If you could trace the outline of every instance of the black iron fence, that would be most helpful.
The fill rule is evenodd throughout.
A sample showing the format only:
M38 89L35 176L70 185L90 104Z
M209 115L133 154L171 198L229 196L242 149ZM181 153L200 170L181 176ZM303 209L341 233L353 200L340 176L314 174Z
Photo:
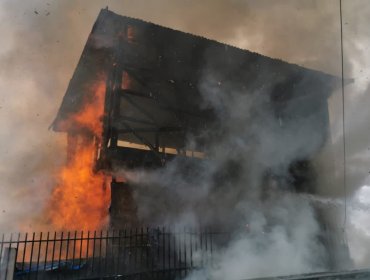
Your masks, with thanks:
M2 234L0 244L0 280L17 279L84 279L106 277L121 275L126 279L178 279L184 277L192 270L212 264L214 251L228 241L228 234L212 232L208 230L198 231L186 229L169 229L164 228L142 228L113 231L76 232L17 234Z

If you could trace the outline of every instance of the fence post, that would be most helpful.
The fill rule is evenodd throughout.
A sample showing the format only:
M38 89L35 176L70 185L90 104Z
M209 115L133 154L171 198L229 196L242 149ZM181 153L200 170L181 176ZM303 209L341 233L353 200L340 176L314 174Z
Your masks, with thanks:
M16 250L17 249L9 247L4 248L4 249L2 253L0 267L0 280L13 280L14 275L14 271L16 255Z

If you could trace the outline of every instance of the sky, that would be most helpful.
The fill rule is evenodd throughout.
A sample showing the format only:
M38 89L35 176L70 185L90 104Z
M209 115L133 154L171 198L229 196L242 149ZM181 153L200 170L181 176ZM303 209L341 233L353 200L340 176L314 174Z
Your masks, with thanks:
M116 13L141 19L175 29L195 34L293 63L339 76L341 72L339 0L224 0L183 0L130 0L114 1L92 0L28 0L0 0L0 214L0 230L20 230L19 221L28 221L31 214L40 212L54 185L54 176L65 157L65 137L48 129L55 116L92 26L101 8L107 7ZM370 19L370 6L367 0L343 0L344 77L354 79L353 83L345 88L344 106L345 110L347 195L357 198L370 195L365 186L370 185L370 130L368 105L370 101L369 83L370 67L370 31L368 27ZM330 98L331 134L330 145L334 155L336 173L343 174L343 155L342 96L339 90ZM352 218L358 224L351 228L353 236L366 238L370 233L370 229L362 228L363 218ZM331 187L331 193L339 197L343 195L343 186L340 182ZM361 210L356 216L356 210L349 216L362 217L368 215ZM30 223L26 229L32 228Z

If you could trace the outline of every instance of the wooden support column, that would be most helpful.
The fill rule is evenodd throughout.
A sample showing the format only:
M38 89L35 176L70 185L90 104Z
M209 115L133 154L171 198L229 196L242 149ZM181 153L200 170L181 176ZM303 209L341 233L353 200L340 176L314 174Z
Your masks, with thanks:
M9 248L4 248L1 258L0 267L0 280L13 280L16 254L16 248L11 248L7 247Z
M133 196L133 188L129 183L125 182L118 182L114 179L112 179L111 186L111 195L110 218L110 224L112 229L133 228L139 226L139 222L137 216L137 206Z

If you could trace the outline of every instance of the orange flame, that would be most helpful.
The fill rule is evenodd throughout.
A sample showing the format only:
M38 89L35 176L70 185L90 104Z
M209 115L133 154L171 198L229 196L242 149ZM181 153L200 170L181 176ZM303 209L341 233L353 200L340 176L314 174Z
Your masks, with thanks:
M91 90L93 94L91 100L86 102L83 110L77 114L72 116L72 121L78 125L93 132L96 136L100 137L102 133L102 126L101 122L104 112L105 85L104 81L101 81L94 86Z
M107 187L105 175L100 173L97 174L93 172L94 156L95 148L94 139L100 138L102 133L102 120L104 109L105 85L104 79L102 79L89 90L90 96L89 100L85 102L84 108L78 113L72 116L71 120L80 128L91 132L91 135L77 135L75 143L76 147L73 147L73 154L66 166L61 169L58 175L58 183L52 193L52 197L47 210L48 222L57 230L94 230L104 227L107 215L110 196L109 189Z

